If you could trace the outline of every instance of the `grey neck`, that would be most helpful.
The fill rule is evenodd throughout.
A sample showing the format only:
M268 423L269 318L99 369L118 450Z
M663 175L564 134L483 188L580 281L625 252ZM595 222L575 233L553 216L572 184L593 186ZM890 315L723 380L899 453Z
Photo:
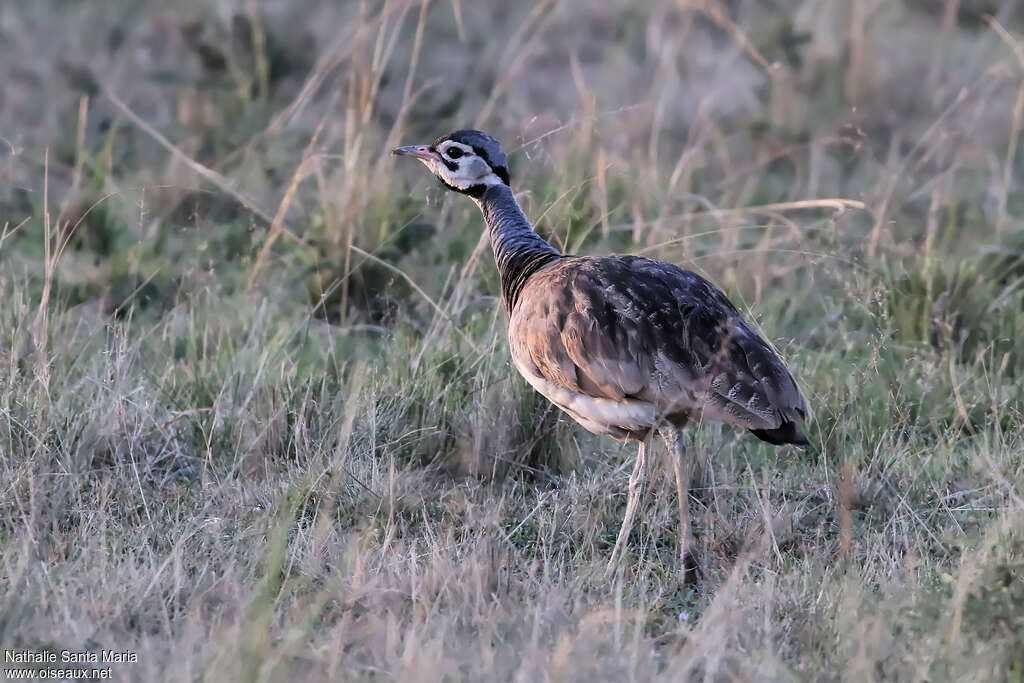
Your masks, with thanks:
M502 184L489 186L476 200L482 211L490 236L491 243L502 286L502 293L508 312L513 310L530 275L549 263L562 257L559 251L552 246L536 233L520 208L509 186Z

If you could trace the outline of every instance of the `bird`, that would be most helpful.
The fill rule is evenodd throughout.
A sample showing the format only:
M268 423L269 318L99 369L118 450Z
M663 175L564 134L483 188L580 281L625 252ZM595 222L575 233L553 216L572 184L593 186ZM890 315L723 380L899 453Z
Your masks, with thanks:
M565 255L535 232L512 191L506 154L498 140L485 132L466 129L443 135L430 144L393 148L393 154L418 159L449 190L472 198L481 210L500 278L501 296L509 318L508 337L512 363L529 385L579 424L595 434L638 443L637 456L629 479L626 509L606 571L611 574L620 563L649 475L648 452L657 433L672 455L679 515L678 551L685 575L693 543L688 504L690 480L694 469L683 442L683 430L708 421L720 421L744 428L766 443L804 448L810 444L798 424L810 418L808 403L785 363L719 288L700 275L670 263L634 255Z

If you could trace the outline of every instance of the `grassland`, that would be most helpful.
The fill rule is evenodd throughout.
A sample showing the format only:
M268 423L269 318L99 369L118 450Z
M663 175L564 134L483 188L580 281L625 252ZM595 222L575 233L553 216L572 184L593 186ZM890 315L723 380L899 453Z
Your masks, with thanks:
M820 680L1021 681L1024 674L1024 209L1020 139L1024 94L1024 20L1016 2L827 0L667 2L283 2L14 2L0 4L0 648L133 651L138 662L113 666L114 680ZM511 151L513 183L540 233L570 252L638 252L681 263L719 282L784 354L814 405L808 453L774 449L730 428L706 425L689 436L708 473L692 502L703 577L695 586L679 583L671 468L659 463L620 574L602 574L621 519L633 448L587 435L535 395L509 365L496 277L476 207L433 186L420 168L395 165L387 150L471 125L492 131Z

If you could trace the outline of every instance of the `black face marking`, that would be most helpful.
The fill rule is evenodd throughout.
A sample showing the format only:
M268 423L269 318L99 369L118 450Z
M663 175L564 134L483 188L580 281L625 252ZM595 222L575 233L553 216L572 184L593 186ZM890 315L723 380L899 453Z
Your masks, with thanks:
M441 176L435 176L442 186L449 190L476 198L481 197L488 187L486 184L476 184L472 185L467 188L462 188L454 186L445 181Z

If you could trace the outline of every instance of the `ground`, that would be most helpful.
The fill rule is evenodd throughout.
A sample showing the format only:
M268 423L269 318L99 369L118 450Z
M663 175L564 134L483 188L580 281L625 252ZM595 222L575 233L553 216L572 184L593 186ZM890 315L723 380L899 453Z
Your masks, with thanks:
M138 660L109 664L114 680L1021 680L1024 674L1024 207L1020 139L1024 102L1024 18L1014 2L811 1L581 2L251 0L75 3L44 0L0 5L0 645L6 651L133 652ZM789 363L813 408L807 452L774 448L730 427L703 424L686 438L706 472L691 501L702 576L692 585L679 581L673 474L662 452L619 573L603 575L623 511L634 447L590 435L552 409L511 368L496 275L476 207L436 186L417 164L396 164L388 150L476 126L504 140L516 192L541 234L570 253L644 253L692 268L722 286Z

